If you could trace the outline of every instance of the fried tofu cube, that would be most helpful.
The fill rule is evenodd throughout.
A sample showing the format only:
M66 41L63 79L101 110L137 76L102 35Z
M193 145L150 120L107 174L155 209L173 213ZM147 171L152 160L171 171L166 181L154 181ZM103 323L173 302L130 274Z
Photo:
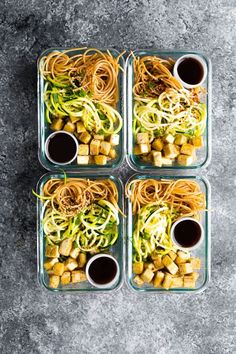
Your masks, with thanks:
M161 167L162 165L162 156L161 152L157 151L152 151L152 155L154 166Z
M162 257L160 254L159 257L153 261L154 265L157 270L162 269L164 268L164 264L162 262Z
M183 287L183 277L173 277L172 279L171 288L179 288Z
M135 145L133 151L134 155L141 155L142 153L139 145Z
M44 262L44 269L48 271L49 270L53 268L54 264L58 262L58 258L51 258L53 259L49 259Z
M72 271L79 266L78 265L78 264L76 260L70 257L65 261L65 266L66 270Z
M117 155L116 150L113 148L111 148L108 156L112 159L115 159Z
M197 136L199 137L193 137L191 141L195 148L198 149L203 147L204 146L203 137L201 136Z
M91 135L86 131L84 132L82 132L79 136L79 140L85 144L88 144L89 143L91 139Z
M189 274L193 272L192 264L190 263L183 263L179 265L179 271L181 275Z
M78 134L86 132L86 129L83 123L84 122L79 121L78 123L77 121L76 128Z
M111 144L109 142L105 141L101 141L100 148L100 153L104 155L108 155L110 151L111 147Z
M63 273L61 277L61 283L62 285L66 285L70 283L71 281L71 273L68 271L67 271Z
M137 263L133 263L132 267L133 273L137 274L141 274L143 271L144 267L144 263L143 262L139 262Z
M62 276L61 275L63 274L64 270L65 267L63 263L59 262L58 262L54 264L53 269L54 275Z
M78 155L77 158L77 164L80 165L87 165L89 162L89 156L84 156Z
M194 272L192 273L188 276L192 276L193 280L196 282L199 276L199 273L198 272Z
M156 138L152 143L152 148L155 150L160 152L161 150L162 152L163 146L164 145L162 140L160 138Z
M191 156L180 154L179 156L178 154L178 158L177 160L179 165L184 166L188 166L192 164L193 162L193 156Z
M146 262L145 264L144 262L144 267L145 269L149 269L153 271L154 273L157 269L155 267L154 263Z
M192 268L194 269L198 269L198 271L201 267L201 259L199 258L190 258L190 263L192 264Z
M178 154L178 152L175 145L168 143L170 144L165 144L163 149L164 153L164 156L167 158L175 158Z
M50 277L50 275L54 275L53 269L49 269L48 271L47 269L47 273Z
M56 275L51 275L49 278L49 287L53 288L57 288L59 285L60 281L60 277Z
M88 165L89 164L94 164L95 163L94 158L94 156L89 155Z
M61 243L59 249L60 254L64 256L69 256L70 252L72 248L72 239L70 238L66 238L68 239L64 239Z
M148 269L145 269L143 273L140 276L143 281L147 283L150 283L152 280L154 276L154 272L151 270L147 268Z
M80 253L78 259L78 266L79 268L83 268L87 261L87 258L86 253Z
M184 288L195 288L195 281L194 281L193 277L189 276L184 276L183 283Z
M138 133L137 135L136 142L137 140L137 144L148 144L149 142L149 134L147 133Z
M51 125L50 124L50 128L54 131L57 131L62 130L64 123L63 119L59 118L57 119L55 119Z
M78 155L86 156L89 155L89 145L87 144L79 144L78 151Z
M150 145L148 144L139 144L141 154L149 153L150 149Z
M69 254L71 258L75 259L79 256L80 250L79 248L73 248L70 253L71 254Z
M65 124L65 125L63 129L65 131L72 133L74 132L76 128L75 124L69 121Z
M110 137L109 143L110 141L111 146L115 146L119 145L119 140L120 138L119 134L112 134Z
M95 134L93 138L95 139L93 140L99 140L100 141L104 140L104 135L96 134Z
M59 246L56 245L52 246L51 245L47 245L46 248L45 252L45 256L51 258L58 258L60 255L59 250Z
M175 263L178 265L184 263L185 263L190 259L190 255L189 252L179 251L177 253L177 258L176 256Z
M170 274L166 273L164 279L163 284L162 282L162 287L167 290L171 287L172 280L172 276Z
M106 165L107 161L107 156L101 155L96 155L98 156L94 156L94 158L95 164L100 165Z
M177 145L181 145L186 144L188 140L186 136L182 134L177 134L175 138L174 143Z
M136 275L134 279L134 281L138 286L142 286L144 283L144 282L139 275Z
M171 144L174 142L175 138L172 134L169 134L164 137L164 141Z
M172 249L170 252L169 250L168 256L174 261L175 260L177 256L176 251L175 253Z
M192 156L194 154L195 148L194 146L188 143L184 144L183 144L180 151L182 155L183 154L185 155Z
M78 116L70 115L70 121L73 123L77 123L80 119L80 117Z
M168 158L162 157L162 165L172 165L173 161L172 160Z
M176 274L178 271L178 267L168 255L166 255L162 258L162 262L164 265L172 275Z
M154 278L153 284L155 288L160 287L165 275L163 272L159 271L157 271Z
M79 283L87 280L85 272L81 270L75 270L77 271L72 271L71 276L71 282L74 283Z
M99 155L100 145L101 141L100 143L100 140L97 140L93 139L90 144L90 154L93 155Z

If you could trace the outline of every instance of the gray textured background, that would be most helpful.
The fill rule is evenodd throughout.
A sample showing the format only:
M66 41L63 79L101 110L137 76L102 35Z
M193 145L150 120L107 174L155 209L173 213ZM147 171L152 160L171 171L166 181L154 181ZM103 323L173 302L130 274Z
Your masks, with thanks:
M0 2L0 139L1 143L0 158L1 173L0 196L0 241L1 282L0 297L2 310L0 324L1 328L0 353L138 353L142 354L203 353L235 353L234 339L235 311L235 239L236 179L235 118L235 67L236 61L235 46L236 4L234 0L168 1L143 0L135 1L82 1L11 0ZM125 286L114 295L54 296L40 289L36 277L36 259L35 202L29 190L44 172L37 159L36 65L36 58L42 50L52 46L78 46L82 45L109 46L119 49L152 48L185 48L202 50L211 57L213 65L213 156L211 165L203 172L211 180L213 209L212 222L212 280L206 292L196 296L184 295L134 295ZM127 166L122 168L123 178L129 173Z

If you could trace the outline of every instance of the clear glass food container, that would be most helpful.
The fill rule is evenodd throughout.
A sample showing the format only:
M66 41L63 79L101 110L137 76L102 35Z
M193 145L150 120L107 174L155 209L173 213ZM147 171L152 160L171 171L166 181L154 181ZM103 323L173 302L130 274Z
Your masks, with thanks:
M206 56L199 52L195 51L172 51L150 50L136 50L128 56L126 63L126 76L127 114L127 144L128 142L127 160L130 166L137 171L156 171L160 169L166 169L170 170L175 169L195 169L200 168L209 164L211 157L211 62ZM134 56L140 57L149 56L157 56L166 59L171 58L175 61L182 56L188 54L197 54L205 61L207 68L207 73L206 78L202 86L205 88L207 93L203 95L202 102L206 104L206 127L203 136L204 147L200 149L196 152L197 157L191 165L187 166L182 166L175 162L171 165L164 165L161 167L157 167L148 162L144 162L136 155L133 152L135 142L133 137L133 133L132 129L133 125L133 111L134 99L133 95L134 73L133 64L134 60Z
M85 282L71 284L60 286L55 289L49 287L48 283L49 277L43 266L46 258L45 255L45 238L42 223L44 212L44 204L38 197L37 202L37 270L39 283L46 289L55 293L66 293L71 292L71 293L100 292L112 292L118 290L122 286L123 280L123 270L124 248L124 223L122 215L119 213L119 236L116 242L106 253L110 254L115 257L119 264L120 272L118 281L111 287L101 289L93 286L87 281ZM123 199L123 185L120 179L111 175L101 174L98 176L94 176L94 174L77 174L72 172L67 174L67 178L83 178L92 180L109 179L113 181L117 186L119 198L118 201L119 206L122 211L124 210ZM48 172L39 179L36 190L38 194L42 194L44 184L50 179L54 178L59 179L64 179L64 173L52 173Z
M84 48L80 49L76 48L72 50L74 48L49 48L42 53L38 59L38 83L37 87L38 103L38 157L41 164L45 169L53 171L62 168L67 171L92 170L96 169L102 171L115 168L121 165L125 156L126 151L125 146L126 133L124 113L125 81L124 68L125 64L123 56L121 57L119 63L122 69L123 70L119 70L118 81L119 100L116 108L120 114L123 120L123 126L120 132L118 133L120 137L119 145L116 147L117 157L109 161L104 165L89 164L87 165L78 165L75 159L71 164L67 164L61 165L50 162L47 158L45 152L45 143L49 134L53 132L50 128L49 123L47 123L45 116L45 105L43 97L45 81L39 70L40 66L40 62L43 57L54 51L61 51L70 50L69 55L83 54L88 48ZM117 58L120 54L117 50L108 48L106 49L97 48L102 52L107 53L108 49L113 57Z
M197 271L200 273L196 283L196 288L171 288L168 290L161 288L154 288L153 285L145 284L139 287L133 280L134 274L132 271L133 247L132 242L132 238L134 226L134 218L132 212L132 206L130 200L126 200L126 206L128 218L127 222L126 239L126 281L129 287L134 291L140 293L166 293L164 294L173 293L197 293L202 291L206 288L210 278L211 247L210 249L211 242L210 215L210 206L211 190L209 182L206 178L198 176L169 176L161 175L163 176L151 175L140 175L136 174L130 178L127 184L134 179L158 179L156 180L165 179L173 180L180 179L195 180L200 186L202 191L206 197L206 211L201 212L201 221L204 231L204 239L197 249L190 251L191 257L196 257L201 259L201 269Z

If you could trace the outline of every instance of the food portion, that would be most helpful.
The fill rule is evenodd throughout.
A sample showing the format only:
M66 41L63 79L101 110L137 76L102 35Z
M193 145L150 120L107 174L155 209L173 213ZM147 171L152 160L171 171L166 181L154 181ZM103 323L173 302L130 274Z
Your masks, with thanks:
M201 212L205 210L206 206L205 196L202 191L198 183L192 180L183 179L175 180L137 179L131 181L126 188L126 195L130 200L132 204L133 222L133 233L132 237L133 253L133 270L134 276L133 280L136 285L141 286L148 284L155 287L167 289L172 288L195 288L201 266L201 260L195 257L187 250L178 249L173 243L170 234L172 224L177 220L184 217L191 217L200 221Z
M133 94L134 98L133 117L133 132L134 146L133 153L144 163L151 164L158 167L175 165L190 166L196 159L196 154L197 150L203 147L203 136L206 124L206 106L203 102L203 97L206 93L204 88L199 86L193 89L185 89L182 85L172 74L174 63L172 59L165 60L155 56L134 57L134 77Z
M119 144L120 133L123 123L122 118L117 109L117 105L119 97L118 79L119 71L123 69L120 67L119 62L121 55L116 58L112 56L110 52L105 53L95 49L87 49L81 54L70 55L75 49L63 51L53 51L41 59L40 64L40 72L45 81L44 88L45 118L52 131L56 131L63 130L74 134L78 140L80 147L77 159L77 164L82 165L92 164L101 165L106 165L110 160L114 160L117 156L117 147Z
M82 282L86 281L85 267L87 262L94 254L102 252L107 252L117 241L119 234L119 212L122 213L118 205L118 191L116 185L113 181L108 179L100 180L92 180L80 178L69 178L67 179L51 179L46 182L43 187L43 194L39 198L44 201L42 222L45 240L45 257L44 268L47 272L49 276L49 287L55 288L69 284Z

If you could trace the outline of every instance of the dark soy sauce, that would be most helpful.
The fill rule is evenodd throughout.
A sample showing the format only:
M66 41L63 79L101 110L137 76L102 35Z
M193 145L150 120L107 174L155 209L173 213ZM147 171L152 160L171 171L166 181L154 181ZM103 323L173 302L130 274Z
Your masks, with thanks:
M63 133L57 133L51 138L50 139L48 145L48 153L52 160L59 163L65 163L69 161L75 156L76 152L76 144L74 140L70 135Z
M100 284L106 284L112 281L115 277L117 273L117 266L115 262L110 258L106 257L99 257L92 262L89 268L89 274L91 278L95 283Z
M174 229L174 235L175 239L179 245L186 248L195 246L199 241L201 237L201 229L198 223L192 220L183 220L176 225Z
M186 58L182 60L178 66L177 70L180 78L181 78L181 80L188 84L192 85L196 85L201 82L202 78L203 78L204 72L202 64L197 60L193 58Z

